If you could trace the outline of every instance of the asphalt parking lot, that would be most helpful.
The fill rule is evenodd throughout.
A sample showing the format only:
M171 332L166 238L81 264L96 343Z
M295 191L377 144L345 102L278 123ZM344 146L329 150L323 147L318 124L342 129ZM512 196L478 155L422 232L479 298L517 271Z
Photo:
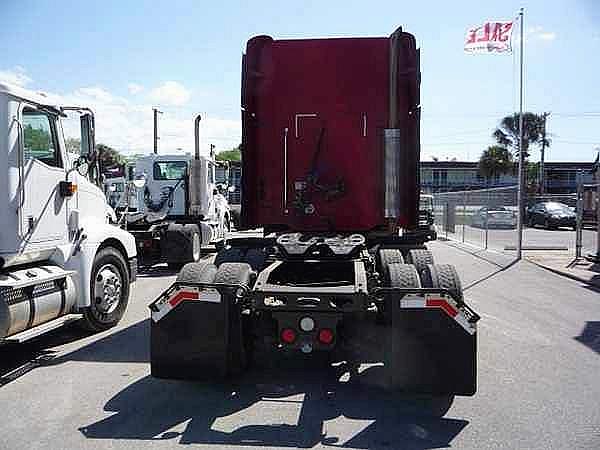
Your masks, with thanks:
M431 245L438 263L451 262L459 268L469 304L482 315L479 331L479 389L475 397L457 397L444 417L436 417L413 397L394 399L367 384L348 385L335 369L296 367L253 372L233 384L213 385L159 380L149 377L149 328L147 304L174 279L174 274L160 268L140 277L125 320L115 329L91 337L72 326L56 331L26 346L0 349L1 370L0 404L6 408L0 428L0 449L82 448L99 449L172 448L184 444L207 448L348 448L369 449L496 448L559 449L565 448L600 449L600 296L597 291L524 262L507 267L502 257L481 253L477 255L436 242Z

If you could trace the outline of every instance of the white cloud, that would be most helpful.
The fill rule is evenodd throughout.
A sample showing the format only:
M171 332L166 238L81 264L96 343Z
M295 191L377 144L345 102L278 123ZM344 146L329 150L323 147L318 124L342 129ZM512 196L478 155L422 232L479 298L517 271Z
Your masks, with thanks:
M127 86L128 90L130 94L135 95L139 93L144 90L144 87L143 86L136 83L129 83Z
M169 105L180 106L186 104L189 100L191 96L191 92L181 84L175 81L167 81L151 91L149 98L156 103L162 105Z
M32 80L26 73L25 69L19 66L15 66L12 70L0 70L0 81L23 87L30 83Z
M556 33L552 32L543 32L539 34L539 38L543 40L550 41L554 40L556 37Z
M555 32L544 30L543 26L536 25L526 29L526 36L530 37L534 39L537 39L545 41L554 41L557 35Z
M102 86L85 86L66 93L46 93L49 103L90 107L94 112L96 120L96 142L106 144L126 154L138 153L149 154L153 148L153 121L152 102L134 101L128 98L115 95ZM173 153L180 149L186 152L194 153L194 111L188 108L172 107L165 106L158 122L159 140L159 152L163 154ZM240 144L241 126L240 121L210 116L203 113L200 128L201 152L208 154L210 143L215 144L218 151L229 149ZM73 117L63 122L66 137L79 137L79 124L78 117ZM163 83L163 87L169 83Z

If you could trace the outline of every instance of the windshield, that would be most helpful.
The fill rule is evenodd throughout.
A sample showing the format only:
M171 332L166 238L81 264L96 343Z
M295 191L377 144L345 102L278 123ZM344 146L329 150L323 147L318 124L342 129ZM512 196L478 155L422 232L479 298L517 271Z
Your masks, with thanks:
M187 167L187 163L184 161L165 161L161 162L155 162L153 168L154 180L177 180L181 179L185 175Z

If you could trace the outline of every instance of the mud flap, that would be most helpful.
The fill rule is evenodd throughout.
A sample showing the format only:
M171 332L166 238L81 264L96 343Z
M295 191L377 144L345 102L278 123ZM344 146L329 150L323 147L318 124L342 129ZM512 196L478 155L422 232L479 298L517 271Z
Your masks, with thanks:
M236 303L235 288L176 282L155 301L150 305L151 315L151 346L150 351L151 375L160 378L196 380L218 380L239 372L245 364L245 357L242 341L242 329L240 308Z
M390 386L394 389L410 392L440 395L474 395L476 391L476 356L477 334L475 324L479 317L464 305L460 309L450 296L434 295L399 296L394 295L386 299L393 311L385 364L389 369Z

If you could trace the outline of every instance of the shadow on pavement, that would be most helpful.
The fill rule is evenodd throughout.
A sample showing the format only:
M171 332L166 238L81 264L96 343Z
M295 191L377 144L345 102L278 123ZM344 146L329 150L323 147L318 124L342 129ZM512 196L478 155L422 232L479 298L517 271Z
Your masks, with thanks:
M84 330L75 324L71 324L50 332L31 341L21 344L11 344L0 347L0 386L12 381L39 366L49 366L71 361L114 362L139 362L143 363L149 361L149 318L107 335L72 352L59 356L53 348L92 336L94 334Z
M59 364L68 361L116 362L125 362L140 363L149 362L150 319L146 319L119 330L97 340L77 350L73 351L53 360L51 364Z
M468 421L441 417L451 405L452 398L434 400L407 396L392 396L387 392L357 381L344 383L339 381L342 366L323 368L319 371L280 368L267 373L255 370L247 374L241 382L229 385L162 380L148 376L130 385L107 402L104 409L115 414L79 429L89 439L172 440L181 444L212 444L227 447L239 445L312 448L316 445L328 445L336 447L369 449L382 448L424 449L446 447L468 425ZM338 426L325 423L340 417L372 422L351 436L337 436L335 430L348 430L347 423ZM265 423L265 415L275 416L278 423ZM296 423L281 423L291 416ZM287 416L282 412L291 408L295 411ZM379 369L373 366L362 373L368 376L367 372Z
M588 321L585 326L580 335L574 338L574 339L590 348L592 350L600 354L600 321Z
M75 324L69 324L24 343L11 343L0 345L0 386L12 381L28 372L38 366L52 364L55 358L57 352L51 348L61 345L73 342L90 336L92 333L83 329Z

